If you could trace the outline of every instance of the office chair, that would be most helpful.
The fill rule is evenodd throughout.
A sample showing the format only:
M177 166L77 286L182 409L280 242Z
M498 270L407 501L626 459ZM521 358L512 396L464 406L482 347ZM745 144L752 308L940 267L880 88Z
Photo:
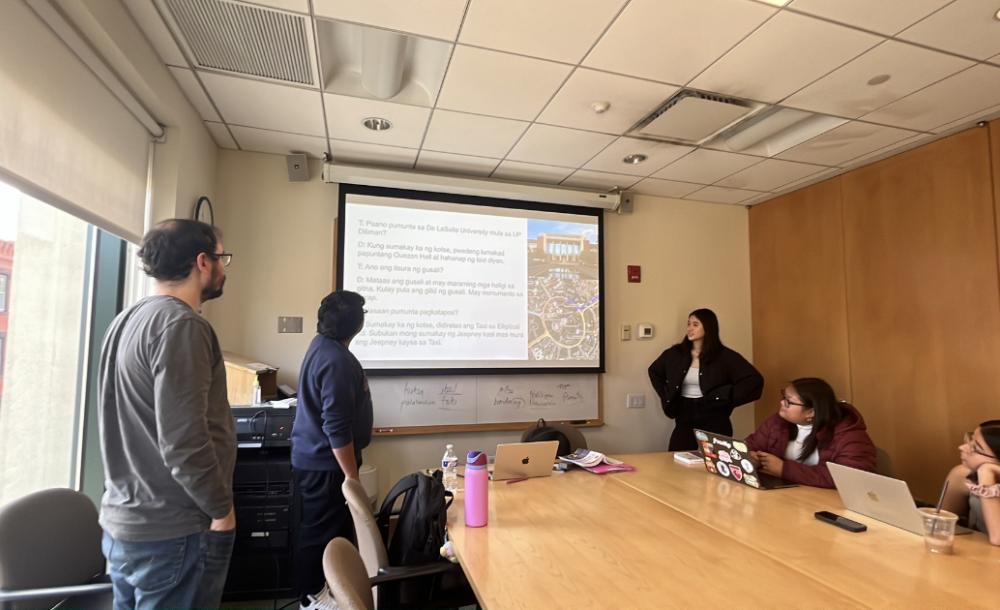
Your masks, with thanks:
M405 607L426 608L457 607L476 603L475 597L459 565L443 560L415 566L390 566L385 543L380 533L363 487L359 481L345 478L342 488L354 523L361 559L368 577L374 579L383 578L386 584L378 589L373 596L379 608L401 608Z
M105 560L101 547L102 530L98 522L98 513L91 500L81 493L68 489L49 489L30 494L12 502L0 509L0 607L4 610L22 610L53 607L59 604L95 610L113 607L112 586L105 574Z

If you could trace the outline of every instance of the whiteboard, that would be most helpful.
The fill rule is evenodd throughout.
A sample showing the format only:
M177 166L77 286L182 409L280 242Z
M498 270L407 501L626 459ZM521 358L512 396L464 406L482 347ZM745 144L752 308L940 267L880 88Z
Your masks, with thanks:
M576 374L572 375L466 376L376 377L368 378L374 409L374 428L384 430L391 428L514 423L532 422L540 418L553 421L589 421L599 419L599 383L597 374Z

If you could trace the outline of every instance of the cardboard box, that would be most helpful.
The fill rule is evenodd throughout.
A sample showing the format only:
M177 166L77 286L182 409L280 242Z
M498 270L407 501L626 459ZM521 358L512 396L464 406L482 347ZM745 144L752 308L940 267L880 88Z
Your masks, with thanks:
M227 378L228 399L231 406L243 406L252 404L254 388L254 378L258 381L261 391L261 401L266 401L278 397L277 384L277 368L230 352L223 352L225 363Z

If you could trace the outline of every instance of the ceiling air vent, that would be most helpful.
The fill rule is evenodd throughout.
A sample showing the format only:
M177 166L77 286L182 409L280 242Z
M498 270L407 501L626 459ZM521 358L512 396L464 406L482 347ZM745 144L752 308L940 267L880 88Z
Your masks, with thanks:
M197 67L205 68L307 85L315 85L310 52L309 22L307 17L258 7L244 3L219 0L163 0Z
M758 109L761 105L734 98L691 90L682 90L673 96L652 113L637 124L627 135L690 144L700 144L708 140L716 134Z

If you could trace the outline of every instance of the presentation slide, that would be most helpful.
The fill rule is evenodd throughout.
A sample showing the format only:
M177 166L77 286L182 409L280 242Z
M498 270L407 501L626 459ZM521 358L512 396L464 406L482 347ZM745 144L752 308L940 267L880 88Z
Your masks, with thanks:
M488 369L570 369L596 372L601 364L600 212L581 214L467 204L347 191L342 196L340 254L342 287L365 296L367 313L364 329L354 340L350 348L367 369L417 370Z

